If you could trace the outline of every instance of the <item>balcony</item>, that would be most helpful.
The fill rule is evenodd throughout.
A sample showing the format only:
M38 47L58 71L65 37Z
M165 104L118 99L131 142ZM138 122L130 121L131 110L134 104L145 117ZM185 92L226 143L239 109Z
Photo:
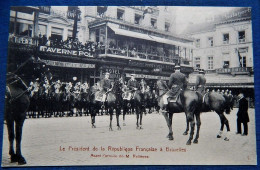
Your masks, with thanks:
M138 51L133 49L131 50L124 48L108 47L110 48L106 48L102 49L99 51L100 57L107 57L107 56L116 58L127 59L134 59L144 61L154 61L159 63L160 62L169 63L174 64L172 63L177 63L178 60L184 61L184 60L180 59L181 58L176 56L174 57L164 56L160 56L158 53L149 51ZM187 62L189 63L190 61L185 60L186 63Z
M252 67L236 67L232 68L224 68L216 69L216 73L221 74L230 74L234 76L237 75L247 75L251 76L249 75L253 74L253 70Z
M42 13L47 14L53 16L59 16L64 17L68 19L74 19L74 18L76 14L74 12L70 11L65 12L63 11L56 10L52 10L50 6L40 6L39 8L39 12ZM82 20L81 19L80 14L78 14L78 21Z

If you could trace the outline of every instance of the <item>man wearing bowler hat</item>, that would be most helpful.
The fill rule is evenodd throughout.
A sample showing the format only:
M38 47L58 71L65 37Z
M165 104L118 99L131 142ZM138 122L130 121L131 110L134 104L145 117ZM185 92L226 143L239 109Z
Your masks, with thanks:
M237 133L235 134L241 134L241 123L243 123L244 129L244 134L243 132L242 136L247 136L248 134L248 127L247 123L249 122L248 109L248 102L244 96L243 92L242 94L241 92L238 96L239 100L239 108L237 114Z

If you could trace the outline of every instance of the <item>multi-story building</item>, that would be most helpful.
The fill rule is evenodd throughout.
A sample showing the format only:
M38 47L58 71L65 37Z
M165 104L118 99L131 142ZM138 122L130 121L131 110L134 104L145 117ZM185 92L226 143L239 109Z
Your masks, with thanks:
M186 35L188 35L194 39L194 44L195 48L193 51L193 65L194 69L202 69L206 70L207 85L209 88L232 89L236 93L244 89L250 96L254 96L253 87L253 55L252 32L251 12L251 8L244 7L242 8L234 8L224 14L212 17L210 21L200 24L191 24L186 31ZM190 75L191 82L194 82L194 75Z
M136 73L138 78L146 78L152 80L157 79L160 75L166 80L172 72L176 64L181 64L183 72L188 74L193 71L191 62L193 51L192 39L182 37L174 34L175 28L175 13L167 7L159 6L146 7L136 6L98 6L79 7L80 11L76 13L74 8L68 7L34 7L12 8L11 14L10 25L9 50L10 58L15 58L16 50L26 58L29 53L36 55L48 64L55 78L67 81L76 76L82 81L86 81L95 82L102 77L105 71L111 72L111 78L120 77L128 77L130 73ZM77 26L77 40L75 41L76 47L72 49L73 43L67 39L73 37L73 31L75 35L75 22ZM99 48L94 53L90 53L88 46L88 42L94 42ZM24 58L20 57L21 61Z

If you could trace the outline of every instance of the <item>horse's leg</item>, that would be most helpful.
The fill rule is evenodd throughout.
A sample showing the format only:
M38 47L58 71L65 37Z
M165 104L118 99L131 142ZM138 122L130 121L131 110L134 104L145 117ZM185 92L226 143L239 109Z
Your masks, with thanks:
M196 143L198 143L199 134L201 123L200 116L200 112L199 112L195 114L196 118L197 130L195 138L193 142L194 143L198 144Z
M185 112L186 120L186 129L184 133L183 134L183 135L187 135L189 131L189 122L187 118L187 114Z
M17 162L17 159L14 151L13 144L15 135L14 134L14 121L12 120L6 120L7 128L8 132L9 146L9 154L11 157L11 162ZM7 113L7 114L11 114L9 113L11 112Z
M142 129L142 120L143 112L140 112L140 129ZM146 112L145 113L146 115Z
M194 117L193 113L189 112L186 112L188 121L190 124L191 129L190 134L190 136L186 144L187 145L191 145L191 141L193 138L194 132L194 128L195 124Z
M125 117L127 110L127 102L125 99L123 102L123 126L126 126L125 121Z
M109 130L112 131L113 129L112 130L112 125L113 113L113 109L111 108L109 108L110 120Z
M221 124L220 130L218 134L217 133L217 138L221 138L223 133L224 125L224 117L223 112L219 111L220 112L216 111L219 116Z
M169 138L169 140L173 140L173 136L172 125L172 121L173 113L163 112L161 112L165 119L168 127L169 129L169 135L168 133L167 138Z
M136 118L137 116L136 129L140 128L139 127L139 122L138 124L139 118L139 109L136 108Z
M227 134L226 134L224 139L225 141L229 141L229 135L228 135L230 131L229 123L227 119L223 113L224 112L217 112L220 118L221 122L221 126L219 134L218 133L217 138L221 138L221 136L223 133L224 125L226 125L227 130Z
M16 155L19 166L20 165L26 164L26 161L22 155L21 150L21 145L22 135L22 131L24 120L25 119L22 119L18 121L15 121L16 137Z
M122 130L121 129L119 122L119 117L121 109L122 108L117 108L116 110L116 114L117 124L118 130Z

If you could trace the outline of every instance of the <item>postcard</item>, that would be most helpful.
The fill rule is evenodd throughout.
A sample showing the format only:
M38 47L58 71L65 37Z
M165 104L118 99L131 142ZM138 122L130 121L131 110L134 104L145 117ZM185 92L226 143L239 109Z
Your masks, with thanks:
M2 155L2 167L37 166L141 165L257 165L255 111L254 64L252 24L252 8L248 7L136 6L11 6L10 10L7 67L5 98Z

